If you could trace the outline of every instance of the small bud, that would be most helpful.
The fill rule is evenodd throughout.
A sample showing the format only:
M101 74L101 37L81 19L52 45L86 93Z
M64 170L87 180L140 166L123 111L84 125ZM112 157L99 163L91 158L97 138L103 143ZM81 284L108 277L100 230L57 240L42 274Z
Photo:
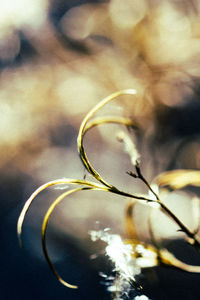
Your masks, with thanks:
M139 178L138 177L134 172L133 174L130 170L130 172L127 172L127 174L135 178Z

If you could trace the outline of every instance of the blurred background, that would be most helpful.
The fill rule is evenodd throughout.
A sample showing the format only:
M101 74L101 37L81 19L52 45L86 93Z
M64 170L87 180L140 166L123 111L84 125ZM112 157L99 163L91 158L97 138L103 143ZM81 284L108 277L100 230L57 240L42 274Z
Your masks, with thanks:
M0 188L1 224L0 229L1 239L0 252L1 268L0 275L1 299L78 299L82 300L95 299L111 299L99 272L111 273L111 265L102 253L103 243L92 243L87 231L110 227L112 232L124 235L124 210L127 200L97 192L83 192L71 197L57 207L50 221L48 233L48 248L55 266L67 281L80 286L78 291L70 290L60 285L51 273L43 257L40 239L40 229L43 217L48 207L61 191L53 189L44 192L36 199L25 221L23 237L24 250L18 246L16 231L17 220L24 203L29 196L39 185L54 179L66 177L91 180L82 166L76 150L76 138L81 121L92 106L111 93L121 89L133 88L137 90L136 96L123 96L118 100L109 104L100 112L105 115L129 116L140 125L136 132L129 132L140 153L143 172L150 182L160 172L176 169L199 169L200 165L200 28L199 24L200 12L200 2L196 0L123 0L98 1L76 0L8 0L0 2L0 154ZM135 181L125 173L132 168L128 157L115 137L120 128L114 125L104 125L88 133L85 143L89 158L96 168L108 182L126 191L146 193L141 183ZM144 293L152 299L200 299L199 282L200 276L159 267L144 272L139 279L144 287ZM180 235L172 225L162 226L162 218L158 218L154 231L160 239L167 240L168 249L173 249L179 258L193 264L200 264L200 256L187 246L183 249L183 241L179 239ZM188 194L174 194L173 203L177 197L178 211L188 225L193 226L193 216L188 205ZM144 240L148 240L146 225L140 221L144 208L139 207L136 216L140 236ZM189 189L190 193L199 193L194 189Z

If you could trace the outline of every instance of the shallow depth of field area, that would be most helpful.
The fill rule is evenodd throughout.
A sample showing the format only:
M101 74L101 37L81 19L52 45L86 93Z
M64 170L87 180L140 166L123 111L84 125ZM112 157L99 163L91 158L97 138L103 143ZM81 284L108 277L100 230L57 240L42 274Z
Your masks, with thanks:
M0 249L1 265L0 280L2 299L39 300L47 299L104 300L110 299L159 300L171 299L196 300L200 298L199 282L200 278L200 191L200 35L200 4L198 0L169 1L159 0L111 0L107 1L61 0L8 0L0 5L0 170L1 244ZM30 206L23 208L28 199Z

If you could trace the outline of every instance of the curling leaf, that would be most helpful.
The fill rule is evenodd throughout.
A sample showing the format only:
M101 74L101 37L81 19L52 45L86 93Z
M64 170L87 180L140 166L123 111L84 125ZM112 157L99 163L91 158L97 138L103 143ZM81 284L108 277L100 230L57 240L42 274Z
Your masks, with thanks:
M183 188L189 185L200 187L200 171L198 170L185 170L180 169L180 170L167 171L167 172L162 173L158 176L155 178L153 182L157 184L160 187L168 187L175 190Z
M159 256L161 260L162 263L166 265L172 266L182 270L185 271L193 273L200 273L200 266L189 265L179 260L170 252L166 249L163 249L159 250Z
M59 185L64 184L71 184L82 185L90 187L95 187L104 189L106 188L95 183L87 181L74 179L69 179L65 178L63 179L59 179L45 183L35 190L25 203L23 208L18 219L17 228L17 232L20 246L22 247L22 238L21 240L23 222L29 208L32 202L40 192L51 186Z
M127 90L121 90L112 94L105 98L101 101L95 106L91 109L84 119L80 127L80 128L77 140L78 152L79 150L80 157L85 167L88 171L93 177L104 185L111 188L113 187L103 179L97 171L93 168L88 159L85 151L83 145L83 140L86 129L87 131L87 127L86 127L88 122L94 115L97 111L110 101L122 95L132 95L137 93L134 89L129 89Z
M132 127L133 128L137 128L137 126L133 121L132 119L123 117L115 116L112 116L108 117L100 117L94 118L88 122L85 128L84 133L84 134L90 129L96 126L98 126L102 124L112 123L115 124L119 124Z
M134 222L133 215L133 210L136 203L136 201L134 200L130 202L129 202L127 206L126 205L125 214L125 227L127 238L137 240L138 238Z
M134 260L135 258L136 260L136 264L142 268L147 268L157 266L161 264L174 267L183 271L194 273L200 273L200 266L190 265L183 262L178 259L170 252L166 249L165 248L159 249L149 244L134 240L125 240L124 243L132 245L133 249L132 255Z
M55 268L52 263L47 250L46 241L46 235L47 227L49 219L55 208L63 199L73 193L84 190L91 190L96 188L90 187L83 187L81 188L77 188L66 192L59 196L52 204L49 208L43 220L42 229L42 242L43 252L47 261L49 266L53 273L59 281L60 283L69 288L73 288L74 289L79 288L75 285L72 285L68 283L64 280L61 277L57 272L55 269Z

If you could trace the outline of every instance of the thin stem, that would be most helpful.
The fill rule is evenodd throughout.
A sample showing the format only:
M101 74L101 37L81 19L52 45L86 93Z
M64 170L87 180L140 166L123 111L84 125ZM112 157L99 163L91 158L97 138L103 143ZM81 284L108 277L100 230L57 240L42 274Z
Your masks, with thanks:
M175 221L181 229L181 231L183 231L188 237L193 239L194 241L194 245L195 247L200 249L200 242L196 236L195 237L195 233L191 232L173 212L159 199L158 203L159 203L162 209Z
M156 198L158 202L159 201L160 201L159 197L152 188L148 182L144 177L141 172L141 170L139 166L139 163L137 162L135 167L136 169L137 174L137 178L141 179L146 185Z
M164 212L180 227L181 231L185 233L188 237L189 238L193 240L193 244L196 248L200 249L200 243L199 239L195 236L195 233L191 232L176 215L162 202L158 195L152 188L148 182L144 177L141 172L141 170L138 162L135 167L136 169L137 174L137 178L141 179L149 189L154 195L155 196L157 201L155 202L159 203Z
M118 190L116 187L112 186L113 187L109 188L109 191L116 194L127 197L140 200L144 200L150 202L155 202L155 201L146 197L140 195L136 196L138 195L129 194L129 193Z

